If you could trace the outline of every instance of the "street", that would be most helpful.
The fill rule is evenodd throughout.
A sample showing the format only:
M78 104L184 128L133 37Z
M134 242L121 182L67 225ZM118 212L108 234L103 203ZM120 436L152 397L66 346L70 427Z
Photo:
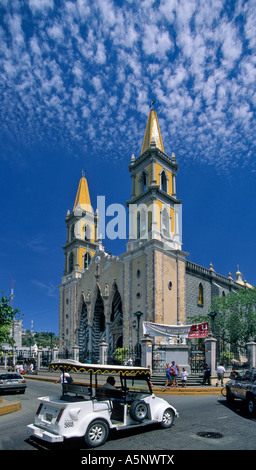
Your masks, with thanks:
M94 454L100 451L147 451L204 450L256 450L255 432L256 428L256 419L248 418L245 405L237 400L232 407L227 405L225 398L221 395L191 395L187 396L181 395L170 396L166 394L161 396L178 409L179 415L171 429L162 429L157 425L126 431L112 431L104 446L93 450ZM14 394L1 396L10 403L17 400L21 402L21 410L7 415L0 416L0 450L82 450L86 449L83 439L73 439L57 444L48 444L31 438L25 426L33 422L35 413L38 407L37 396L58 394L61 390L60 384L27 379L27 388L24 395Z

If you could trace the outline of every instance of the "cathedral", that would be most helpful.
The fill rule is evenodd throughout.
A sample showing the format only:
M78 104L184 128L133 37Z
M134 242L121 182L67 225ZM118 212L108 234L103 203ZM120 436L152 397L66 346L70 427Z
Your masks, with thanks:
M116 256L109 254L102 245L100 229L100 214L97 208L94 213L91 204L88 183L83 173L80 180L72 212L68 211L66 217L67 240L64 247L65 263L63 278L59 290L59 312L60 352L67 357L72 357L73 348L79 349L79 360L83 362L90 360L96 363L99 359L99 344L104 340L107 344L108 358L118 348L125 347L131 350L138 346L138 339L143 336L142 327L143 321L147 321L170 325L186 325L188 316L208 314L213 296L223 296L246 285L239 270L234 280L229 272L228 278L216 273L211 264L208 269L186 260L187 254L182 249L181 229L182 217L182 201L177 197L176 186L176 175L179 167L173 152L170 157L165 153L156 111L151 109L147 122L141 152L137 158L132 155L129 167L132 184L130 200L126 201L129 213L129 234L126 252Z

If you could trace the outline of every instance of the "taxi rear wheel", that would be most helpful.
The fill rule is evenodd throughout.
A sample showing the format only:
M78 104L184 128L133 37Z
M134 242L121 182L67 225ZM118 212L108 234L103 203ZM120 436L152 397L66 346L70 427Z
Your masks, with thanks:
M102 420L96 420L89 424L89 425L86 432L84 437L86 444L90 447L96 447L101 445L104 444L107 439L109 432L109 428L106 422Z
M133 420L141 422L142 421L147 417L148 411L147 404L142 400L136 400L131 404L130 411L130 415Z

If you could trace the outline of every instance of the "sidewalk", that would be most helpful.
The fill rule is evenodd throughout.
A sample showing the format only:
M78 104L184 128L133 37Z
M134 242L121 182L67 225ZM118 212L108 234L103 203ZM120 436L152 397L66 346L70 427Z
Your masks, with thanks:
M184 388L180 386L176 388L172 387L165 390L167 391L163 391L163 387L157 385L153 386L153 392L158 395L220 395L223 387L216 387L216 381L213 381L213 385L209 386L197 385L199 386L188 386ZM39 380L52 382L56 382L59 378L61 374L60 372L48 371L38 371L37 375L25 375L25 380ZM88 380L88 376L78 372L76 373L73 372L72 375L74 382L85 383L89 384ZM98 383L100 384L105 382L105 376L98 375ZM228 379L223 381L225 385L225 383Z

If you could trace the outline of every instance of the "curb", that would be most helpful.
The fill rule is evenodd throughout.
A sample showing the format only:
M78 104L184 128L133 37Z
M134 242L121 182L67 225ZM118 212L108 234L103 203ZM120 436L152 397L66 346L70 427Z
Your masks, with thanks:
M2 399L0 399L0 416L14 412L21 410L21 403L19 402L8 403L6 400Z

